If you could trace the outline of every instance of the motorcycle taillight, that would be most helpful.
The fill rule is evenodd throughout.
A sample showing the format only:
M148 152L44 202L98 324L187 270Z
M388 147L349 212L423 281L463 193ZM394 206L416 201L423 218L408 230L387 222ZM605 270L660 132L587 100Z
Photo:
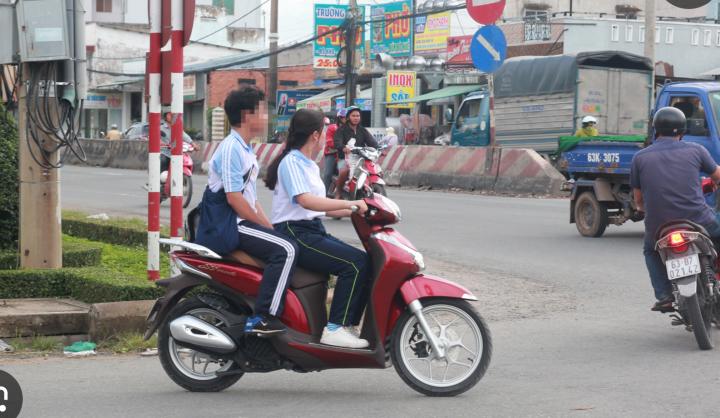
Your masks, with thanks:
M683 253L687 251L688 247L688 243L680 232L675 232L670 234L668 238L668 245L672 250L673 252L678 253Z

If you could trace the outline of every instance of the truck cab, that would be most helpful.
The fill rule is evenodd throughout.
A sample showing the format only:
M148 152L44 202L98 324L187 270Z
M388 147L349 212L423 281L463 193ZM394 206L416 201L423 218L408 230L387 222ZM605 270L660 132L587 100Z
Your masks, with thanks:
M490 141L489 95L485 89L479 91L470 93L462 102L460 106L451 129L451 145L474 146L488 146Z
M667 106L676 107L684 113L688 121L687 130L683 137L683 141L698 143L706 148L716 162L720 162L720 138L718 134L720 111L720 82L698 82L692 83L680 82L666 84L658 93L655 109Z
M650 128L650 137L643 142L620 142L611 138L607 140L590 140L582 142L562 153L559 165L568 175L571 193L570 222L575 223L580 234L587 237L598 237L603 234L608 224L621 225L629 220L638 221L642 220L642 216L636 209L630 184L630 176L632 157L641 149L654 141L654 132ZM655 110L668 106L676 107L684 113L687 119L687 131L681 140L697 143L705 147L716 162L720 164L720 82L678 82L665 84L658 92L654 107ZM717 195L706 195L707 202L710 206L718 208ZM698 173L705 176L711 173Z

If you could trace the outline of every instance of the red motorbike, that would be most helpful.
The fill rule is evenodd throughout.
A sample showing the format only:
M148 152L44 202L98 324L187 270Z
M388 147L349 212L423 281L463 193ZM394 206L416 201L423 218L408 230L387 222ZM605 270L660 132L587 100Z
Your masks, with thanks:
M353 214L352 219L355 230L372 259L374 275L368 289L369 298L361 328L361 337L370 341L367 349L351 349L320 344L320 337L327 320L326 300L328 276L297 268L294 273L281 319L289 331L266 339L243 333L246 318L251 315L261 279L263 265L245 253L237 252L225 259L205 247L180 240L160 240L175 249L169 254L180 275L155 282L167 292L157 300L147 319L146 339L159 329L158 347L161 364L171 379L189 391L220 391L236 383L244 373L284 370L306 372L337 368L387 368L392 364L402 379L415 390L429 396L453 396L469 390L482 378L489 365L492 350L491 335L483 319L468 302L478 300L466 288L440 278L420 273L424 268L423 257L406 238L389 226L400 221L400 210L394 202L378 194L364 199L370 209L365 215ZM193 289L192 297L184 297Z
M371 147L354 147L355 139L351 139L347 146L351 149L350 153L358 156L359 160L355 168L350 174L348 180L345 184L341 194L342 198L346 200L355 200L367 196L370 192L388 196L385 187L386 183L383 178L383 171L378 162L384 148L378 149ZM335 195L335 186L337 177L334 177L328 192L328 196L331 197Z
M191 152L196 148L191 144L183 143L183 152L182 156L183 176L182 192L183 200L183 208L187 208L191 202L192 196L192 184L193 162L191 155ZM170 170L162 171L160 175L161 191L161 202L169 198L171 194L171 184L167 180L170 174ZM165 148L169 148L168 146L164 146Z

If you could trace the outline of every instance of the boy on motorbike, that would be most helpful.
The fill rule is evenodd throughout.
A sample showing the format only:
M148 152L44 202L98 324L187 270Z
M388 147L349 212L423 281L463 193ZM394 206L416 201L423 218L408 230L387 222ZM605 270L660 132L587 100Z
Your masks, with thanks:
M196 242L224 255L239 249L263 261L266 265L257 297L253 316L247 319L245 333L266 336L285 332L286 328L278 318L282 312L286 293L296 264L297 244L275 231L258 200L256 183L259 171L257 159L251 147L243 138L251 138L262 132L267 124L263 91L251 86L244 86L229 93L223 106L232 129L216 150L209 164L208 185L203 196L200 220Z

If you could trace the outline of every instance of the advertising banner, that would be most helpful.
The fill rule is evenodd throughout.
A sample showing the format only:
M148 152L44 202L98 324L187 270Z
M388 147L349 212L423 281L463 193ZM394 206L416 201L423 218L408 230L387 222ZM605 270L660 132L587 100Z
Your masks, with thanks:
M451 12L445 12L427 16L415 17L415 55L428 55L433 56L446 53L448 40L450 34Z
M328 34L315 40L313 44L313 67L321 69L335 69L340 65L337 60L343 41L344 35L342 31L337 31L328 33L339 28L342 24L346 17L348 5L316 4L314 10L314 21L315 35ZM364 58L364 32L361 25L357 35L356 44L356 48L359 48L360 55ZM364 13L359 19L364 21Z
M398 17L412 15L412 0L405 0L400 2L388 3L371 7L371 19L378 22L372 23L371 46L371 52L373 56L378 53L386 53L394 57L402 57L412 55L413 43L413 31L412 18L392 20Z
M402 103L392 104L394 103L403 101L414 98L416 94L416 73L413 71L389 71L387 74L387 94L386 96L387 108L397 108L412 109L415 105L412 103Z
M277 93L277 129L281 132L287 131L290 119L297 109L297 103L302 100L312 97L318 94L318 90L294 90L290 91L286 90L279 90Z
M472 59L470 53L470 48L472 41L472 35L464 36L449 37L447 44L447 63L451 65L472 65Z

